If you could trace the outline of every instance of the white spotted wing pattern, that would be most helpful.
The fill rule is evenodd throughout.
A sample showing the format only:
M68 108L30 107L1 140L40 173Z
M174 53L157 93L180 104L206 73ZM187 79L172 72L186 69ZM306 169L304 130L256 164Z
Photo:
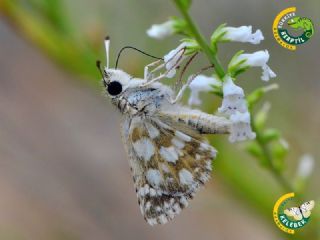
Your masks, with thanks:
M130 163L139 204L141 212L146 220L150 225L163 224L174 218L184 208L188 205L188 200L193 197L196 191L210 178L211 168L211 163L216 154L215 149L205 141L203 137L198 133L190 128L186 129L173 128L157 118L142 119L140 116L126 120L123 126L123 131L125 143L129 155Z

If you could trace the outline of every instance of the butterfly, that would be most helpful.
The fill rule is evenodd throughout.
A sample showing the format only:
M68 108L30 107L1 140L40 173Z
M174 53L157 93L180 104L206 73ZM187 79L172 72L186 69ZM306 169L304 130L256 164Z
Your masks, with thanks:
M306 218L310 217L311 213L311 211L314 207L315 203L313 200L303 203L300 207L295 207L289 208L285 210L284 209L284 213L289 217L293 217L296 220L302 220L302 218Z
M107 95L123 116L121 127L122 138L128 155L139 205L142 214L149 225L164 224L171 220L187 206L189 199L193 198L198 189L209 180L212 169L212 161L216 156L216 150L208 143L203 134L225 134L230 132L230 121L225 118L207 114L198 110L191 109L178 103L187 85L181 88L176 97L172 88L159 82L166 74L155 77L154 72L164 67L163 59L159 59L145 67L145 73L143 79L133 77L117 67L121 50L118 56L115 68L109 68L109 53L110 39L106 38L105 43L107 58L106 67L102 70L98 61L97 65L102 75L102 79ZM178 69L178 65L174 64L167 72ZM149 72L148 68L154 66L156 70ZM172 59L180 59L175 54Z

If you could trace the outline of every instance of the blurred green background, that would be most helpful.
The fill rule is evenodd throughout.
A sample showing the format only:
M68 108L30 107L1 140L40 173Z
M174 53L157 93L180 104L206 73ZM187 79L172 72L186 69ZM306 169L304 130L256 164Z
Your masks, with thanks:
M280 129L291 148L285 163L284 175L293 182L300 156L306 153L312 154L316 161L313 173L305 190L304 200L314 199L316 203L311 222L295 236L284 235L275 225L272 218L273 203L285 193L270 173L244 151L244 144L230 144L225 136L213 136L212 140L220 153L215 165L212 181L201 191L186 210L171 223L153 228L145 223L140 213L124 149L121 142L119 128L120 116L103 95L95 65L95 59L104 59L103 39L105 35L111 36L111 67L115 60L117 50L126 45L132 45L155 55L162 56L177 45L179 38L173 37L163 41L157 41L147 37L145 31L151 24L164 22L169 16L179 15L171 1L142 0L138 1L92 0L1 0L0 5L0 196L0 240L46 239L72 240L83 239L306 239L320 239L319 215L320 149L320 121L319 98L320 94L319 43L320 1L282 1L250 0L237 1L225 0L198 0L193 3L191 14L207 37L220 24L226 22L232 26L250 25L263 31L265 39L259 46L233 43L222 45L218 54L225 65L235 52L241 49L251 52L262 49L268 49L271 56L269 64L278 76L273 82L280 84L280 89L267 95L265 99L272 104L268 125ZM274 18L282 9L296 5L299 15L312 18L316 31L312 39L293 52L283 48L273 39L271 26ZM128 51L121 60L120 67L135 76L142 77L144 65L151 61L143 55ZM260 80L260 69L253 69L240 76L239 84L248 92L263 84ZM214 96L206 95L206 111L213 112L220 103ZM192 68L198 69L207 61L203 56Z

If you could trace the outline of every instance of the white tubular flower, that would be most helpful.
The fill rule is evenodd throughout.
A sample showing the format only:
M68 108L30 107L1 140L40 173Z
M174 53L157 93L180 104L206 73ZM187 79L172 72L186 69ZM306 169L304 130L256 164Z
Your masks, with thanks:
M199 98L199 93L202 92L208 92L212 90L213 90L213 86L217 86L221 85L220 81L213 77L209 77L204 75L198 75L191 83L189 86L189 87L191 91L190 96L188 102L189 105L199 105L201 104L201 100Z
M285 139L281 138L279 141L282 146L287 150L289 149L289 144Z
M263 39L264 41L264 37L260 29L259 29L254 33L252 33L252 26L243 26L239 27L225 27L220 31L226 31L221 40L234 41L238 42L242 42L246 43L247 42L253 44L259 44Z
M248 111L246 102L244 92L242 88L234 84L234 83L230 76L227 76L223 84L223 95L224 95L221 107L217 109L219 112L230 116L231 115L237 112L244 113Z
M189 44L185 42L182 42L177 48L172 50L167 54L164 56L165 68L169 71L167 75L168 78L170 78L174 77L176 73L176 69L185 58L186 56L184 55L185 51L183 49L187 47Z
M232 123L231 128L231 133L229 137L229 141L231 142L242 141L249 139L254 139L257 135L252 131L250 123L250 116L249 112L242 113L238 112L237 112L229 117Z
M147 31L147 35L152 38L154 38L160 40L165 38L173 34L174 32L174 21L170 20L167 21L161 24L155 24L150 27Z
M231 67L234 66L237 68L244 68L248 66L251 67L261 67L263 71L261 78L262 80L267 81L271 78L277 77L276 76L276 75L270 68L267 64L268 61L270 56L267 50L258 51L250 54L241 54L235 58L234 58L230 64ZM241 60L242 61L245 60L244 62L240 64ZM238 66L235 65L240 65Z
M243 89L239 86L235 85L231 77L227 75L223 83L223 92L224 98L223 96L222 106L217 110L221 113L228 115L231 122L231 129L229 139L230 142L243 141L249 139L254 139L257 135L252 131L250 121L250 113L249 113Z
M297 170L297 175L300 179L301 178L305 179L310 176L313 170L315 160L314 160L313 156L309 155L310 154L306 154L301 157Z
M263 81L267 81L271 78L275 78L276 76L276 75L266 63L263 67L262 65L263 72L261 78Z

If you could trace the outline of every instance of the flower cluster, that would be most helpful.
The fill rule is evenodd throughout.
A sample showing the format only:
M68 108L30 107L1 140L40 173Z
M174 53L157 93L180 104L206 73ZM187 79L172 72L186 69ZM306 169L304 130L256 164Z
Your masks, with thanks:
M230 142L241 141L248 139L254 139L256 135L252 132L251 127L250 114L248 110L247 104L244 93L244 90L240 87L234 84L234 83L230 76L227 75L223 83L223 96L222 105L217 111L229 117L232 123L231 133L229 137Z
M224 24L220 25L212 34L209 43L200 32L189 13L192 0L173 0L175 4L183 17L174 17L169 21L162 24L154 25L146 32L151 38L162 39L174 34L181 34L184 38L179 46L165 55L161 67L167 71L159 76L170 78L174 77L178 68L182 65L183 60L186 64L181 70L182 75L194 57L199 52L205 54L211 65L209 67L214 67L214 73L207 76L201 71L209 68L207 67L188 77L177 95L177 101L181 97L185 89L189 86L190 90L188 105L201 105L201 93L208 92L222 98L221 104L216 113L225 117L229 121L221 120L230 126L229 141L233 142L256 139L242 145L247 153L257 160L261 166L269 170L281 186L287 191L302 194L311 176L315 161L313 157L309 155L302 156L297 168L296 176L293 180L288 181L283 174L285 167L284 161L289 151L289 146L278 129L267 127L267 119L271 105L267 101L257 109L257 103L261 101L267 92L278 88L278 84L272 84L260 87L249 93L245 93L237 78L240 74L253 67L262 68L261 79L264 83L277 76L268 64L270 54L266 49L250 53L239 51L232 57L225 69L218 58L218 48L220 43L238 42L259 45L264 38L261 29L254 30L252 26L231 27ZM179 86L182 77L180 77L175 86Z
M219 113L230 119L232 124L229 138L230 142L241 141L248 139L254 139L256 135L251 128L251 117L244 91L242 88L234 83L235 77L242 72L251 67L262 67L262 73L261 79L266 82L271 78L277 77L276 75L267 64L270 56L268 50L251 53L243 53L243 51L238 52L231 60L228 66L228 71L222 79L215 75L211 76L200 75L196 76L189 86L191 91L188 103L191 105L200 105L201 101L198 95L202 92L213 92L219 89L223 98L221 107L217 109ZM258 44L265 38L260 30L252 31L252 26L229 27L223 24L211 35L211 47L216 50L218 43L229 42L233 41L254 44ZM165 67L167 71L166 77L171 78L175 76L176 70L185 59L188 48L196 48L190 41L184 41L177 47L164 56ZM149 36L158 39L162 39L175 33L175 24L174 19L161 24L154 25L146 31Z

